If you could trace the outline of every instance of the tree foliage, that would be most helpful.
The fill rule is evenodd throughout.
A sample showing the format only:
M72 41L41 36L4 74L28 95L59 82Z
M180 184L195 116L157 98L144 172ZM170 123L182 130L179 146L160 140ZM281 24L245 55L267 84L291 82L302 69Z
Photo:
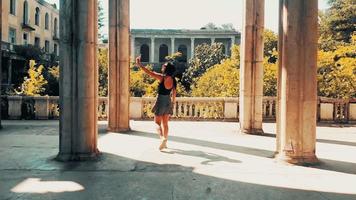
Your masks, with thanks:
M350 44L346 44L337 46L335 51L326 51L320 50L318 56L318 95L320 96L336 98L349 98L356 97L356 41L355 43L356 36L353 36L353 42Z
M45 87L44 87L47 83L42 73L44 68L43 65L36 66L36 62L34 60L30 60L29 65L28 76L25 77L23 82L20 87L19 90L14 91L18 94L30 96L38 96L42 95L45 91Z
M182 83L187 90L189 90L191 85L195 83L196 79L197 79L208 69L213 66L217 64L220 64L221 61L226 58L226 57L223 51L223 45L220 43L215 43L211 45L205 44L206 43L199 45L196 47L194 57L189 61L187 70L183 73L182 82Z
M269 62L275 63L277 58L275 56L274 52L277 51L278 45L278 38L277 34L272 31L268 29L265 29L263 36L264 38L264 56L270 58Z
M208 69L197 81L192 90L192 96L203 97L233 97L238 96L239 92L239 70L238 68L239 64L234 60L230 58L225 60L220 64L218 64Z
M104 97L108 95L108 55L108 49L106 48L99 48L98 51L98 59L99 77L99 96L103 96Z
M320 35L319 44L323 51L335 50L335 48L343 43L350 43L352 35L356 30L356 4L355 0L329 0L328 2L331 7L324 12L320 12L319 16L320 20L320 26L319 31L320 29Z

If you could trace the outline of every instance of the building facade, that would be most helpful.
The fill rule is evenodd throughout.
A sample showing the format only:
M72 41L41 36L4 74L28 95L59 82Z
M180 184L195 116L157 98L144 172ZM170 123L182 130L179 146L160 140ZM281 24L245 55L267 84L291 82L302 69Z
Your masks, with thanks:
M236 31L230 30L182 30L173 29L169 30L151 29L131 29L131 55L135 57L141 54L142 62L152 64L158 67L160 63L165 62L165 56L178 52L182 52L182 62L185 63L194 56L194 50L196 46L204 43L208 44L217 43L222 43L226 55L230 55L232 44L240 44L240 33Z
M59 10L57 9L55 4L51 5L44 0L2 0L2 37L1 46L3 66L2 72L3 72L2 84L6 86L14 84L21 80L14 80L13 77L17 77L18 73L24 73L25 64L27 63L27 59L24 55L27 47L31 46L44 52L48 59L51 54L57 56L59 51ZM27 51L31 51L31 49L27 49Z

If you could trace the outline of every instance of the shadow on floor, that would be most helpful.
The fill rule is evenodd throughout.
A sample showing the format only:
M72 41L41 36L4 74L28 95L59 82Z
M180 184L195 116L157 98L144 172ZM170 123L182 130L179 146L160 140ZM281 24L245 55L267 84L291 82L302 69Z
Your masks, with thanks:
M185 199L203 200L208 199L230 200L241 199L253 199L257 200L261 199L293 199L297 200L340 199L356 199L355 191L345 194L338 192L327 192L333 189L322 185L310 190L292 183L282 186L273 180L258 181L252 184L249 180L239 176L234 176L227 178L221 178L219 173L212 175L195 173L194 168L178 165L174 165L160 164L140 161L112 154L103 154L101 159L97 161L68 163L56 163L63 166L63 170L59 171L17 171L1 172L0 182L4 183L0 189L0 199L59 199L63 200L70 199L149 199L162 200ZM105 161L109 161L112 163L132 163L133 167L126 170L119 171L111 170L99 170ZM30 179L37 179L41 186L24 184ZM68 188L68 183L79 185L81 189L77 190L70 190L73 188ZM177 149L176 152L186 154L197 154L194 152L183 152ZM12 191L17 187L16 193ZM63 188L63 190L58 191L58 188ZM279 176L279 179L285 179Z
M249 147L244 147L240 146L214 142L195 139L176 136L169 136L170 141L178 142L188 144L202 146L212 148L245 154L255 156L267 158L274 158L275 152L267 150L258 149ZM356 174L356 164L354 163L339 161L335 160L321 159L320 164L315 166L307 166L309 167L326 170L339 172L352 174ZM137 136L152 138L157 138L156 134L154 133L145 132L131 131L130 134Z
M201 164L206 165L210 165L210 163L224 161L224 162L237 163L241 163L241 161L232 159L219 155L211 153L207 153L202 151L191 150L187 151L188 150L172 149L170 148L168 151L166 150L161 151L164 153L173 154L178 154L188 156L198 157L206 159L206 160L201 162Z

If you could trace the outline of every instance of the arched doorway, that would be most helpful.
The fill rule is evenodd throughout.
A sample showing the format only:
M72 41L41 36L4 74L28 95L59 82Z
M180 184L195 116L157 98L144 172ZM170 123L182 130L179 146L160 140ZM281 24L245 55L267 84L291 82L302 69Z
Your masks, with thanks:
M149 50L149 46L147 44L143 44L143 46L142 44L140 48L141 60L143 62L149 62L150 54Z
M159 51L159 62L165 62L166 60L167 55L168 57L168 46L166 44L162 44L161 46L160 44Z
M179 58L179 62L187 62L187 46L185 45L179 45L178 49L178 53L179 51L182 55L180 59Z

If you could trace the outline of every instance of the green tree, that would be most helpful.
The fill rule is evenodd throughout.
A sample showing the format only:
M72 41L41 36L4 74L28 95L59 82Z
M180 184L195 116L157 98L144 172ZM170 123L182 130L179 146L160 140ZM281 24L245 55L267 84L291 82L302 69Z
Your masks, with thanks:
M340 43L349 43L351 39L352 35L356 30L356 4L355 0L329 0L328 2L331 7L325 11L319 14L320 22L320 38L319 43L321 48L325 51L334 50L336 46L340 45Z
M188 66L182 77L182 83L184 87L188 90L190 90L190 86L194 83L196 79L200 77L206 70L215 65L220 63L222 60L226 58L225 54L223 52L223 45L220 43L215 43L211 45L205 44L198 45L195 50L195 54L193 58L189 61Z
M99 77L99 96L103 96L104 97L108 95L108 49L106 48L99 48L98 51L98 59Z
M30 60L29 65L28 76L25 77L23 82L20 87L19 90L15 90L16 93L19 94L31 96L38 96L43 95L45 91L45 87L44 87L47 83L42 73L44 68L43 65L37 66L36 67L36 63L34 60Z
M264 56L270 58L269 61L270 62L275 63L277 58L273 55L275 55L273 52L277 51L278 45L278 38L277 34L272 31L268 29L265 29L263 36L264 36Z
M44 71L44 76L48 83L47 85L46 83L45 91L46 95L53 96L59 96L59 75L60 77L59 70L59 66L52 66L54 67L49 67L48 69Z
M234 45L231 49L231 54L230 58L224 59L221 64L217 64L207 70L201 77L197 79L196 83L192 87L192 96L207 97L233 97L239 95L239 78L240 56L240 48L238 45Z

